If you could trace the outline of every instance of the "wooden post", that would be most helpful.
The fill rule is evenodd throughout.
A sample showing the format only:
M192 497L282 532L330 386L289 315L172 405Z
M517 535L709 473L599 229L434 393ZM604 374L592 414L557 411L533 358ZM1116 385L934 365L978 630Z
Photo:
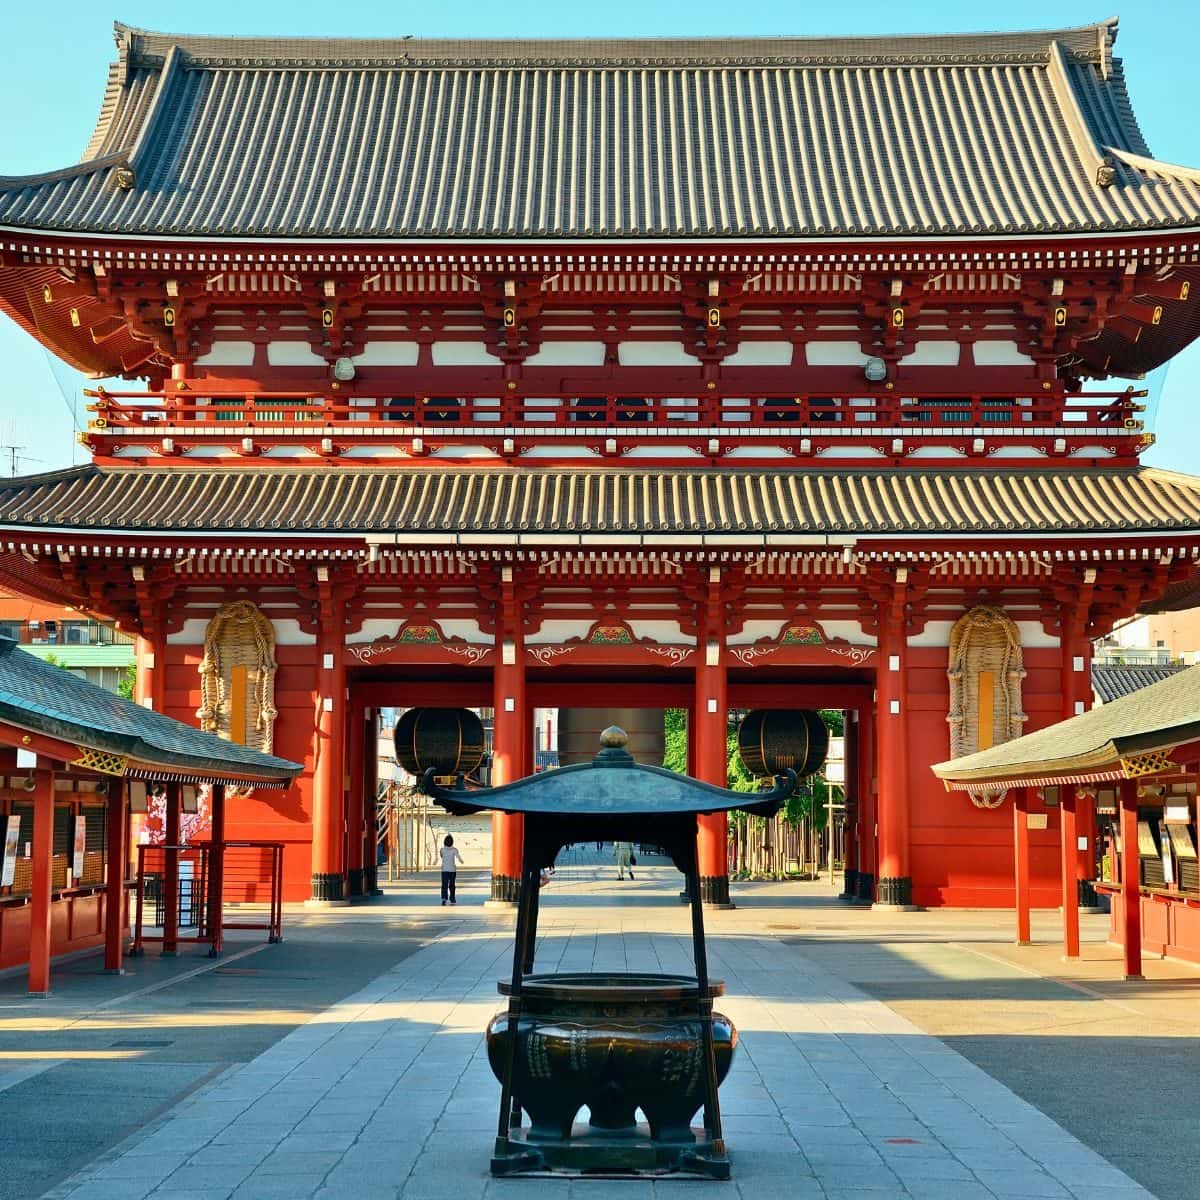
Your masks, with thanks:
M315 768L313 776L313 829L311 883L311 901L323 905L346 905L343 863L343 847L345 835L344 745L345 693L345 665L343 645L345 626L345 601L339 589L319 574L318 585L321 602L319 632L317 643Z
M1138 839L1138 800L1136 780L1127 780L1120 783L1121 877L1122 890L1123 922L1124 975L1126 980L1142 980L1142 942Z
M163 926L162 931L162 956L175 956L178 947L179 891L179 847L181 834L181 784L177 782L166 783L166 806L164 866L162 885Z
M491 777L492 786L512 782L524 776L531 754L532 737L526 695L526 677L521 615L517 605L513 568L505 565L501 570L501 594L497 624L497 659L493 675L493 747ZM492 813L492 875L489 904L511 906L518 902L522 871L524 831L524 817L520 814Z
M225 858L226 826L225 784L214 783L211 788L210 800L211 812L211 843L208 879L209 892L208 901L208 928L212 940L210 956L219 956L223 949L223 889Z
M695 727L689 734L694 742L695 779L725 788L728 781L728 711L724 600L720 567L710 566L703 603L698 614L698 639L693 708ZM697 874L701 902L720 908L732 907L729 888L728 843L728 818L725 812L699 816L697 839Z
M112 974L122 974L123 947L126 925L124 906L126 859L125 837L127 828L125 799L127 786L124 779L109 780L107 803L106 846L105 929L105 972Z
M1077 800L1074 785L1065 785L1060 788L1061 866L1061 897L1063 916L1064 955L1068 958L1077 958L1080 954L1080 946L1077 832Z
M1026 788L1012 789L1014 822L1014 882L1016 921L1016 945L1029 945L1031 941L1030 882L1030 860L1028 814L1028 794Z
M35 996L48 996L50 992L50 960L51 956L54 810L54 771L39 767L34 772L32 857L31 874L29 963L28 992Z
M366 708L360 700L350 705L346 752L348 779L347 800L347 833L346 837L348 893L350 897L362 897L365 893L364 877L365 857L364 847L365 807Z
M906 907L912 904L912 883L909 857L910 845L910 807L908 789L908 742L905 673L907 665L903 581L898 581L892 603L880 623L877 677L877 725L876 732L878 793L877 802L879 877L877 884L877 901L884 905Z
M860 832L859 820L860 804L860 781L857 774L858 740L858 710L843 710L844 759L843 764L844 824L843 828L844 846L843 898L856 897L858 888Z

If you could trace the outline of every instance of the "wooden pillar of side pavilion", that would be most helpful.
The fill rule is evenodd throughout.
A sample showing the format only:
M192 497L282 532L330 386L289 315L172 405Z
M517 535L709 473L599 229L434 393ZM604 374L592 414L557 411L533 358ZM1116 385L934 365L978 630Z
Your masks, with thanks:
M1059 790L1060 832L1061 903L1063 920L1063 949L1065 959L1078 958L1080 953L1079 895L1078 806L1078 795L1074 785L1065 785Z
M1030 862L1028 792L1024 786L1012 789L1014 833L1014 904L1016 924L1016 945L1028 945L1031 941Z
M50 989L54 800L54 770L39 766L34 772L32 857L30 909L29 962L29 993L34 996L48 996Z
M1125 780L1120 783L1119 820L1121 845L1120 852L1120 875L1122 910L1124 976L1126 980L1142 980L1142 947L1141 906L1138 843L1138 780Z

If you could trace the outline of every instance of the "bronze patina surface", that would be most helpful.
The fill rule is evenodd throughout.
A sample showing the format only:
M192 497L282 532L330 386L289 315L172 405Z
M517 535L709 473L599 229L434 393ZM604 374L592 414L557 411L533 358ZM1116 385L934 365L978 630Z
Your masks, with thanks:
M637 1110L644 1112L650 1136L654 1141L693 1143L692 1119L705 1102L704 1034L697 1008L702 995L695 977L640 973L529 975L522 984L522 1012L515 1026L512 1085L514 1100L532 1119L526 1138L531 1144L571 1139L580 1110L587 1105L590 1130L637 1134ZM507 1009L492 1019L487 1031L488 1055L493 1071L502 1083L510 1054L510 1023ZM717 1082L727 1075L738 1038L733 1024L719 1012L711 1015ZM725 990L723 984L713 980L705 991L706 1007ZM500 992L511 995L511 986L502 983Z

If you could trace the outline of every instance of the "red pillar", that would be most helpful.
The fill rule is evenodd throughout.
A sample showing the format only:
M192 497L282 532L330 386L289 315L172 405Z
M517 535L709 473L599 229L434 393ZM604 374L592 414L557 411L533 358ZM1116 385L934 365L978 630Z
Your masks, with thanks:
M1014 825L1014 852L1016 939L1017 945L1028 945L1031 941L1030 866L1030 850L1028 816L1028 794L1025 788L1012 789Z
M856 774L859 786L859 861L858 894L860 898L871 901L874 897L877 855L876 836L876 796L875 715L873 707L857 710L858 726Z
M365 724L366 710L363 704L357 702L350 705L350 713L346 754L349 781L347 807L347 834L346 839L348 892L350 897L361 897L365 894L364 881L365 773L366 728Z
M843 714L844 726L844 778L843 791L845 808L844 821L844 880L843 897L847 898L857 896L860 848L859 810L860 806L860 783L857 771L858 743L857 710L845 710Z
M51 931L54 803L54 774L52 770L40 768L34 771L32 856L31 873L29 964L28 990L32 996L49 996L50 984Z
M383 895L378 886L378 853L377 798L379 785L378 772L378 733L377 710L369 707L365 712L364 789L364 891L369 896Z
M1063 919L1064 954L1067 958L1077 958L1080 954L1079 895L1077 872L1078 859L1077 840L1077 799L1075 787L1067 784L1060 789L1061 857L1061 884Z
M122 971L123 945L126 927L124 904L124 887L127 853L125 841L127 827L125 798L127 785L123 779L110 780L107 802L106 848L105 929L105 972L119 975Z
M877 671L877 763L878 880L876 890L877 903L904 907L912 904L912 883L909 858L910 816L908 785L908 743L905 674L907 664L902 583L897 583L897 600L880 623L879 664Z
M209 867L208 925L212 942L211 955L219 955L223 948L223 885L225 869L226 810L225 784L213 784L210 795L211 819L211 855Z
M526 694L526 678L521 616L518 610L511 566L502 569L500 612L497 624L496 664L493 675L493 747L491 781L493 785L513 782L527 773L532 754L532 733ZM523 817L518 814L492 813L492 877L489 903L508 906L517 902L521 871L523 844Z
M313 797L311 902L326 905L346 905L343 852L345 834L344 751L345 693L345 665L343 648L345 619L345 598L326 581L319 579L321 610L317 646L315 767L313 777Z
M166 644L164 639L136 636L135 641L135 676L133 697L136 703L160 713L165 709L165 662ZM141 842L141 836L146 820L145 814L131 814L129 821L129 835L127 844L129 875L135 875L137 871L137 847Z
M166 783L166 808L164 866L162 885L163 901L162 956L174 956L177 952L178 945L179 889L179 847L181 834L181 785L177 782Z
M695 778L725 788L728 781L728 759L727 676L721 639L716 635L705 639L698 652L704 657L695 672ZM724 908L732 907L729 891L727 836L727 816L724 812L699 816L697 842L701 896L705 904Z
M1137 824L1138 820L1137 780L1127 780L1120 783L1121 879L1122 887L1124 975L1127 980L1142 980L1142 932Z

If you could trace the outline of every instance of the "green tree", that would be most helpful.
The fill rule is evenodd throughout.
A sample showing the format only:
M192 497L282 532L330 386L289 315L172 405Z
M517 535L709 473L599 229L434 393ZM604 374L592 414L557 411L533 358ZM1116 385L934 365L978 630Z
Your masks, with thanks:
M133 700L136 680L136 667L133 663L124 668L118 681L117 694L128 700Z

